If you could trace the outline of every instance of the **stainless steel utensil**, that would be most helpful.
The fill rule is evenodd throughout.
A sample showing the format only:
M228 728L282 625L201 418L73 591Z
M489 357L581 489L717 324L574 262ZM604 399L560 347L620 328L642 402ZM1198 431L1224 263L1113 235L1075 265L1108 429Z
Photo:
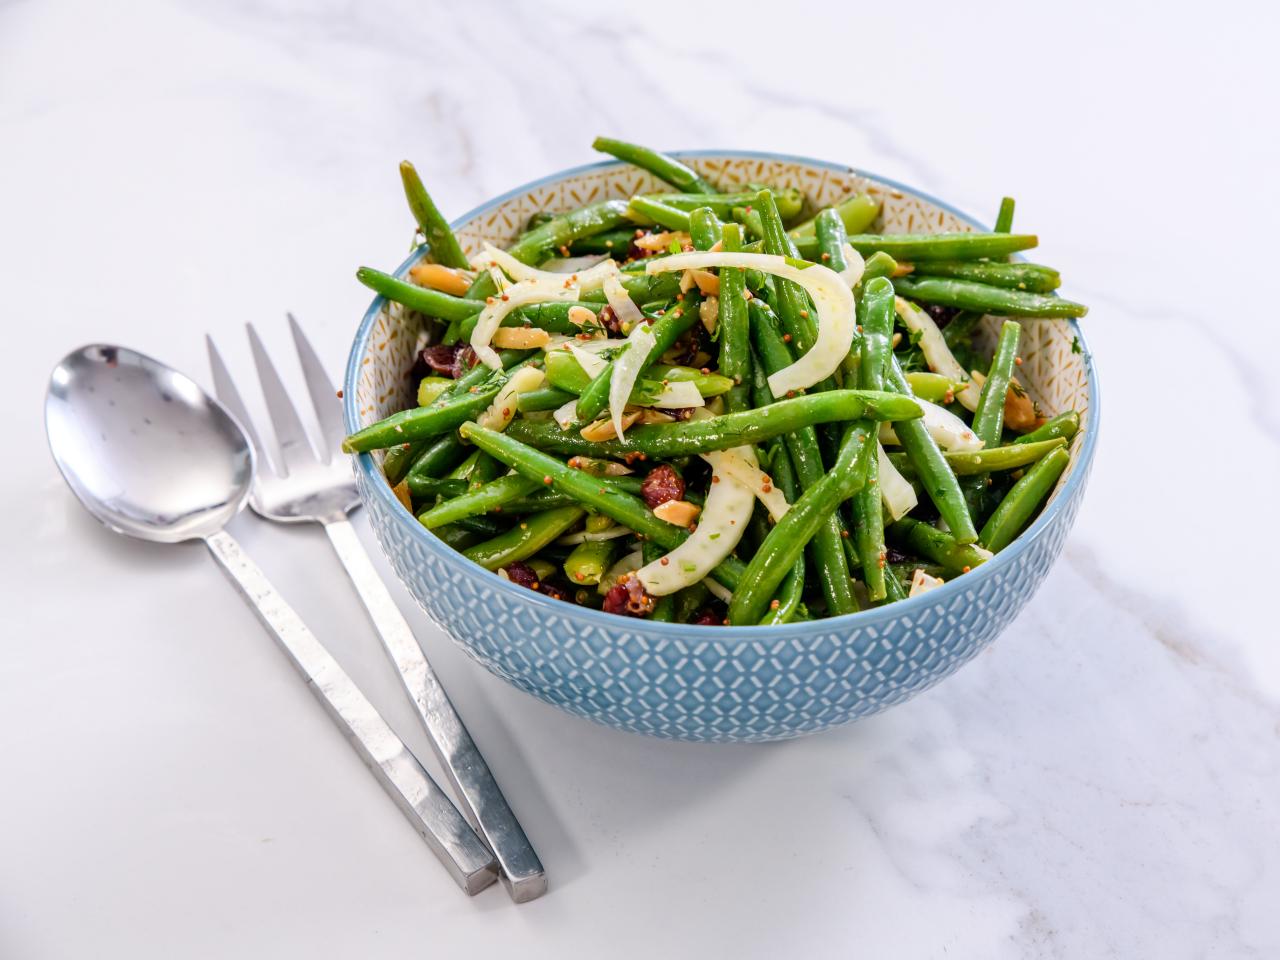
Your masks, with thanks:
M411 630L364 551L346 515L359 504L354 477L348 459L339 452L344 433L340 403L316 353L291 313L288 319L320 431L319 442L313 450L302 422L252 324L247 327L251 348L279 450L278 457L269 458L224 363L211 339L206 338L216 395L248 431L264 467L258 472L249 501L253 510L266 519L282 522L314 522L321 523L358 593L461 801L463 812L496 855L502 879L514 901L525 902L544 894L547 884L543 867L488 767L442 687ZM275 465L274 471L265 465L270 458Z
M86 509L110 529L129 536L165 544L200 538L250 604L395 802L459 884L470 895L497 879L493 857L442 791L339 666L223 527L243 508L254 479L254 457L250 443L234 420L191 379L140 353L110 345L89 345L66 356L52 372L44 410L50 449L63 476Z

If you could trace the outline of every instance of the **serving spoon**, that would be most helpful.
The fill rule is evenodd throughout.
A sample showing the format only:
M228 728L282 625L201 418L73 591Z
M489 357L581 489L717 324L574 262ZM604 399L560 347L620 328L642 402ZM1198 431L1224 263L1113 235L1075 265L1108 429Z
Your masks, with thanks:
M223 527L244 507L252 487L255 465L251 444L237 422L190 378L145 355L121 347L99 344L73 351L54 368L46 397L45 420L51 452L65 480L87 510L111 530L138 539L170 544L199 538L254 610L374 774L463 890L472 895L497 880L495 859L437 785L337 663Z

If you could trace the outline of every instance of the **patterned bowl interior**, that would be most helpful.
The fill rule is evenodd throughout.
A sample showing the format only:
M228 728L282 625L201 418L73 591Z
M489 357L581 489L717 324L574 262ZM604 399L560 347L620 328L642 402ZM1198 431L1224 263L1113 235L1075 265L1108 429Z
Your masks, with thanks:
M552 601L512 588L441 545L398 505L375 471L356 471L379 538L401 578L429 614L489 669L529 692L574 713L623 728L670 738L720 741L777 739L807 733L876 712L936 683L974 655L1014 617L1053 563L1081 501L1094 441L1090 358L1077 325L1065 320L1024 322L1019 379L1048 416L1071 408L1081 413L1083 428L1071 444L1071 463L1054 492L1054 500L1034 526L991 563L923 597L860 614L786 627L699 628L634 621ZM683 159L726 190L759 182L800 189L814 208L832 204L852 193L867 190L881 201L880 233L966 231L981 228L961 214L898 185L843 167L797 158L718 152L683 154ZM668 189L649 174L624 165L608 163L570 170L512 192L461 218L454 226L464 249L475 254L483 241L507 246L537 211L559 212L590 202ZM424 340L423 319L393 303L382 302L356 339L346 379L348 427L364 426L410 405L414 394L407 375ZM747 686L724 687L725 671L750 678ZM990 346L1000 320L986 317L982 331Z

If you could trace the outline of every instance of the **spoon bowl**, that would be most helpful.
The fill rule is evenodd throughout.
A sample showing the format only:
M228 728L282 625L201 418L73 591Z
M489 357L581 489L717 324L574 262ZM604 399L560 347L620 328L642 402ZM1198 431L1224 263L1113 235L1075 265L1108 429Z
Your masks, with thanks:
M251 491L255 465L252 448L240 426L190 378L143 354L119 347L94 343L70 353L54 368L46 398L45 417L50 450L65 480L88 511L112 530L140 539L168 543L211 536L241 510Z

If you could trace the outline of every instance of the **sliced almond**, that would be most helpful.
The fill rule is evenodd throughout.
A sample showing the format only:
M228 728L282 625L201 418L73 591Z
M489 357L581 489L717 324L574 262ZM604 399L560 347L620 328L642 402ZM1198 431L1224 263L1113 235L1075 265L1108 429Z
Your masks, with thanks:
M646 233L634 240L634 244L637 248L651 252L664 252L668 250L674 240L682 246L691 242L690 235L686 232L669 232Z
M420 285L456 296L464 296L471 285L471 277L462 271L439 264L429 263L413 265L409 271L411 278Z
M676 418L660 410L649 408L642 408L639 413L638 423L642 425L660 423L668 423L675 422Z
M898 261L890 276L897 278L905 276L913 272L915 266L911 263Z
M1004 425L1017 432L1026 432L1037 427L1038 416L1034 402L1016 378L1011 378L1010 385L1005 397ZM979 388L985 384L986 376L982 372L975 370L970 372L973 381Z
M578 326L595 325L599 323L599 319L596 313L588 308L581 306L573 306L568 311L567 317L570 322Z
M633 473L632 469L624 464L609 460L580 456L573 456L566 462L570 468L580 470L596 476L624 476Z
M707 333L714 334L718 323L719 304L717 296L709 296L699 305L699 317Z
M407 480L403 480L392 488L392 492L406 509L412 512L412 506L410 493Z
M687 270L682 272L679 287L680 293L686 293L692 289L695 284L695 280L693 276L693 271Z
M580 434L586 440L596 442L611 440L617 437L612 421L607 418L592 423L581 429ZM621 419L623 432L636 422L640 415L639 411L631 411L623 414Z
M653 513L657 518L674 525L687 528L696 518L700 512L700 508L691 502L680 500L671 500L663 503L653 509Z
M718 296L720 291L720 281L718 276L706 270L698 269L686 271L687 274L691 274L700 291L705 295L713 295Z
M501 327L493 334L491 345L500 349L532 349L544 347L550 342L550 335L546 330L532 327Z

